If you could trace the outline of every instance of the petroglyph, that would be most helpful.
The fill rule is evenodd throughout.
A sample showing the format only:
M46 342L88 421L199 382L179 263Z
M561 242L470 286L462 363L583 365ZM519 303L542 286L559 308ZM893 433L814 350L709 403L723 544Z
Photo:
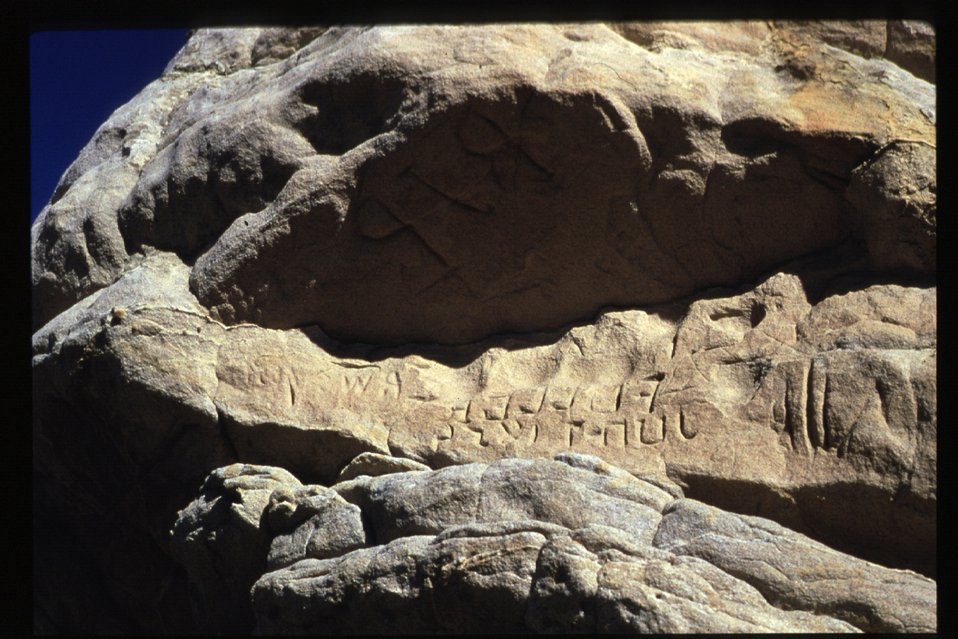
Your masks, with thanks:
M855 448L855 438L879 428L885 440L899 441L890 423L919 411L910 383L892 386L871 381L866 383L843 368L842 373L830 372L830 354L770 363L722 360L721 347L671 359L664 370L637 370L618 384L599 383L574 385L557 383L453 397L454 387L435 382L445 375L456 376L456 370L437 364L414 366L388 359L374 365L332 360L321 368L291 356L292 363L277 356L235 359L226 354L217 368L220 398L247 408L260 408L307 424L324 410L347 409L361 415L387 417L385 423L399 441L416 429L434 433L416 449L424 457L442 450L480 450L482 455L526 454L547 455L566 449L608 453L614 457L648 454L661 455L678 447L712 446L709 434L720 431L767 433L786 454L810 457L817 451L831 451L843 456ZM739 378L752 382L741 391L747 401L715 394L710 380L730 369L743 370ZM848 393L861 395L855 416L848 413ZM482 364L483 380L493 365Z
M329 411L344 410L386 426L390 451L435 466L516 456L547 457L566 450L595 454L633 472L714 473L747 482L783 482L793 473L829 476L837 464L868 474L874 465L899 469L904 481L929 483L933 476L934 456L916 457L916 445L934 434L934 350L922 349L837 348L807 341L795 326L804 321L811 309L795 279L778 275L744 296L696 302L672 324L644 311L611 311L593 325L573 328L549 341L496 343L472 350L437 346L415 354L382 350L367 358L361 348L348 349L352 357L337 356L305 336L286 335L281 344L269 333L262 334L263 346L254 350L224 344L218 355L216 403L226 415L239 415L248 422L276 420L313 429Z

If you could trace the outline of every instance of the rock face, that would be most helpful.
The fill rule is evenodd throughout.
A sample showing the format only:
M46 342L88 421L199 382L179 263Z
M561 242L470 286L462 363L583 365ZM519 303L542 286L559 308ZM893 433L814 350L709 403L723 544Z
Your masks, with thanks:
M159 79L110 117L64 175L33 229L35 628L41 632L537 632L934 631L936 627L936 146L933 30L922 22L868 21L207 29L196 31Z

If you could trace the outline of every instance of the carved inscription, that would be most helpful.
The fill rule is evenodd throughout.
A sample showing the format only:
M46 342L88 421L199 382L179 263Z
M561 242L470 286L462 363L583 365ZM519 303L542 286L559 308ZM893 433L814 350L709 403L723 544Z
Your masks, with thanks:
M869 445L874 447L879 439L886 440L891 447L902 444L892 425L898 415L912 415L915 399L909 394L910 386L904 377L895 387L870 380L867 373L839 364L830 371L827 358L817 357L810 360L796 360L779 363L765 371L757 389L745 408L746 419L754 424L769 425L780 434L782 443L797 454L808 456L818 451L836 451L840 457L845 455L853 433L868 431Z
M223 365L220 379L237 389L241 401L270 401L305 420L318 410L343 407L363 415L372 412L411 427L445 429L434 445L480 447L503 451L579 449L628 451L683 444L696 438L706 426L729 418L769 427L778 433L784 446L798 454L807 455L836 446L829 422L838 420L829 409L829 394L836 392L824 360L795 360L755 367L756 389L737 415L729 417L706 396L697 395L680 383L680 376L661 373L635 377L620 384L552 385L485 394L456 402L443 399L443 388L424 382L417 368L397 370L385 366L343 364L307 375L287 362L273 359ZM899 410L891 399L885 404Z
M825 449L828 445L824 422L824 404L826 380L826 375L822 360L812 360L807 376L806 407L806 421L810 443L813 448Z
M371 412L418 429L442 427L444 434L435 438L435 446L492 448L499 452L537 449L547 451L564 449L638 451L650 448L683 444L697 438L704 428L728 417L706 397L689 393L677 375L660 373L632 378L620 384L554 385L519 389L511 392L483 394L456 402L443 399L443 388L423 382L417 369L394 370L376 365L343 365L306 375L284 361L256 361L221 368L221 379L239 389L254 390L259 402L268 397L304 420L319 409L344 408L363 414ZM833 391L823 361L792 360L758 371L757 389L738 415L748 423L772 427L780 435L783 444L798 454L807 455L833 445L829 428L829 393Z
M375 415L396 432L397 442L414 441L418 451L463 449L466 458L479 448L486 458L511 452L545 454L569 448L590 452L656 450L684 456L679 447L697 438L695 447L734 444L740 435L747 447L777 442L791 455L810 457L824 451L841 457L881 449L899 457L914 444L903 433L910 420L921 419L920 386L911 381L916 366L898 354L883 356L837 351L806 357L797 350L776 358L766 355L747 358L713 349L695 357L687 355L673 359L660 372L636 371L622 383L605 383L601 375L585 383L556 383L510 390L500 375L463 380L496 388L472 396L456 393L443 368L423 359L412 365L391 360L334 360L318 369L297 364L296 356L223 357L217 367L220 397L254 414L280 415L310 424L318 412L341 407L363 415ZM636 455L634 461L656 459Z
M783 445L801 455L811 455L815 449L825 448L828 438L824 416L826 375L820 363L798 360L780 362L774 366L769 365L763 368L756 366L757 374L761 375L757 389L746 407L746 417L750 422L761 425L767 424L780 434Z
M334 408L346 408L361 414L368 412L371 406L379 413L387 407L402 411L403 402L414 400L410 395L424 396L421 385L411 384L407 393L406 376L416 381L416 371L385 371L376 366L342 366L342 371L332 368L320 371L312 370L307 372L277 355L243 360L224 359L216 371L221 384L221 393L237 404L256 411L268 406L271 411L285 411L292 417L308 421L316 411Z
M543 405L545 394L545 389L533 388L531 389L524 389L516 391L510 396L506 412L508 418L515 419L521 416L525 416L537 414Z
M444 422L449 434L437 440L451 446L464 445L522 450L532 447L547 449L582 448L640 449L669 442L685 442L699 434L694 415L678 405L665 405L655 400L664 375L660 374L615 385L564 386L560 385L520 389L510 393L482 395L460 402L445 403L438 394L421 383L415 371L389 371L369 366L345 368L339 375L315 374L305 385L292 370L263 377L267 385L279 384L293 409L342 407L364 412L374 405L379 413L387 403L398 419L421 414L419 407L436 406L431 416Z
M789 436L792 449L803 454L810 454L812 446L808 429L807 408L808 367L805 362L789 362L784 365L786 380L784 402L785 414L784 418L785 428Z
M402 391L402 384L400 373L394 371L383 375L380 371L370 370L360 370L354 373L344 374L340 379L340 396L351 397L362 397L366 399L386 399L396 400L400 399Z
M468 431L479 436L479 445L483 447L513 445L527 447L536 444L547 447L634 449L658 445L668 441L683 442L694 438L699 433L693 416L680 406L653 406L657 390L664 376L660 374L647 379L630 380L623 384L572 387L557 385L516 391L509 395L491 395L474 398L465 404L453 406L450 423L465 425Z

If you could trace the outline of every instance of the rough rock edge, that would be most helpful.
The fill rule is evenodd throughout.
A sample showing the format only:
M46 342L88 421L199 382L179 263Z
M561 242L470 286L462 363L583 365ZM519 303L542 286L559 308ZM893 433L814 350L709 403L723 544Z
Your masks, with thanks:
M700 626L691 609L685 613L693 615L681 623L693 623L688 629L711 632L734 628L741 630L757 623L766 630L793 630L891 632L926 632L935 630L935 585L933 581L910 572L885 568L838 553L803 536L764 519L731 514L695 501L680 497L666 503L662 509L664 515L651 546L636 543L619 529L596 524L581 528L570 528L547 521L505 520L447 526L434 535L404 536L356 549L328 559L305 559L261 575L252 589L251 595L259 632L288 632L295 628L308 631L308 627L276 625L279 588L282 583L300 582L303 586L283 586L297 589L317 587L321 593L324 581L312 581L322 574L333 575L360 560L359 567L368 560L362 557L391 557L393 547L415 557L426 557L432 547L456 540L462 540L458 546L446 546L451 554L453 565L468 565L468 554L460 557L456 554L469 548L472 540L487 539L483 543L498 548L531 533L540 538L536 572L525 595L525 622L540 630L557 629L556 610L548 597L556 596L553 568L545 568L549 564L542 553L568 547L575 554L585 551L594 572L611 561L617 566L622 562L653 566L657 562L700 571L697 565L675 555L693 555L709 562L710 570L719 569L724 579L737 584L731 591L752 592L752 601L768 601L780 610L806 612L788 612L776 622L775 612L769 619L758 611L747 614L759 616L732 622L718 613L708 625ZM779 570L799 570L797 574L783 573L784 580L776 574L750 569L748 542L733 531L743 525L771 539L774 545L760 551L764 561L778 562ZM585 612L586 618L578 617L573 628L600 631L599 618L588 612L612 593L585 589L570 611L568 603L559 605L568 613L578 609ZM624 472L596 458L582 455L564 456L577 467L587 472L608 476ZM716 535L732 535L743 550L714 546L711 554L689 549L682 545L712 538ZM268 510L276 509L278 503L296 503L295 494L308 495L331 489L307 486L293 491L285 488L274 491ZM900 618L895 609L898 599L884 593L888 583L900 584L913 597L906 617ZM647 619L640 623L677 623L668 612L653 613L652 607L648 612L656 622ZM354 631L363 631L362 622L348 617L341 622ZM403 482L405 477L419 476L421 471L393 474L393 482ZM847 585L849 578L862 580L850 593ZM336 484L331 490L347 494L354 491ZM824 572L806 572L809 561ZM521 473L530 464L524 460L515 469ZM431 471L416 481L436 476L441 471ZM442 586L434 584L435 596L442 597ZM499 466L512 467L510 460L502 460ZM347 571L334 579L349 579ZM737 598L742 596L727 592L722 596ZM387 564L374 573L381 576ZM684 513L696 513L690 521ZM573 577L572 584L576 584L581 577ZM465 618L467 626L476 621ZM572 568L574 576L582 568ZM762 543L757 537L752 543ZM721 605L731 605L731 599ZM421 596L412 594L414 600Z

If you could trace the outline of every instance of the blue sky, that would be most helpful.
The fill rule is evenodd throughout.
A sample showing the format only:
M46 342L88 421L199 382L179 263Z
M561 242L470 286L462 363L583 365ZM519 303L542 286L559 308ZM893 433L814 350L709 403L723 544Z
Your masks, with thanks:
M185 42L188 29L142 29L130 30L44 31L30 35L30 128L31 224L48 200L60 177L101 124L119 107L128 101L150 82L159 77L167 63Z

